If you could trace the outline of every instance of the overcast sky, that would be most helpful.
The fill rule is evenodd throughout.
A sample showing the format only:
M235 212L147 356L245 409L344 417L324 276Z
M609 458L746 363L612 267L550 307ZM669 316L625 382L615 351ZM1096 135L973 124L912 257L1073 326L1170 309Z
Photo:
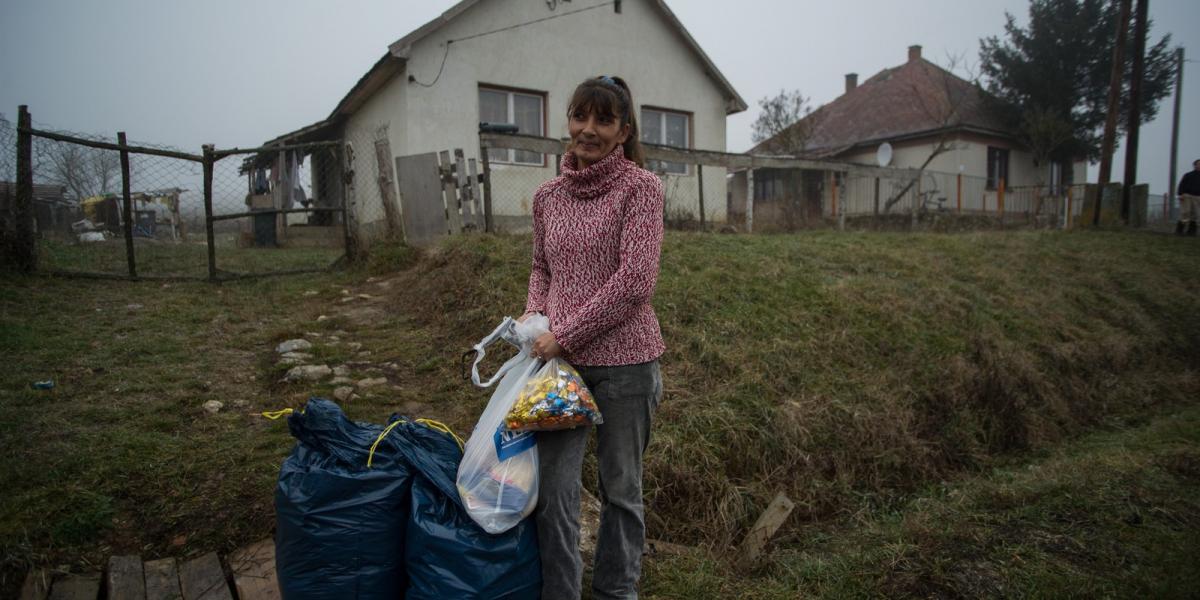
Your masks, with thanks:
M29 104L35 120L54 128L103 133L124 129L132 138L194 150L207 141L223 146L249 146L324 118L361 75L386 52L387 45L454 5L451 0L397 1L237 0L175 1L147 0L5 0L0 5L0 112L13 121L18 104ZM669 0L670 7L752 108L727 120L728 151L744 151L751 145L750 126L757 113L757 101L782 89L798 89L821 105L843 93L844 73L857 72L861 82L881 69L904 63L908 45L921 44L926 58L944 65L950 57L965 58L970 67L977 63L980 37L1002 34L1005 10L1026 21L1026 0L799 1L795 0ZM1200 59L1200 3L1195 0L1151 0L1152 41L1167 33L1194 59ZM1158 119L1143 128L1138 175L1157 194L1167 187L1172 99L1162 103ZM1200 153L1200 69L1191 61L1185 69L1179 162L1181 174ZM1123 158L1118 154L1115 175L1123 174Z

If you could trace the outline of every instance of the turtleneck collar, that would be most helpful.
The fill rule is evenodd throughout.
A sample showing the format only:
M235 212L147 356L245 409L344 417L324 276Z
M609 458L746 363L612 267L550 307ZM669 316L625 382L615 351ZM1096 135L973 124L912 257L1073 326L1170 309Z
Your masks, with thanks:
M561 163L561 173L567 190L576 197L590 199L601 195L609 190L615 178L619 176L633 166L633 162L625 158L622 146L617 145L611 153L599 161L583 169L579 169L577 159L573 153L569 152L564 154Z

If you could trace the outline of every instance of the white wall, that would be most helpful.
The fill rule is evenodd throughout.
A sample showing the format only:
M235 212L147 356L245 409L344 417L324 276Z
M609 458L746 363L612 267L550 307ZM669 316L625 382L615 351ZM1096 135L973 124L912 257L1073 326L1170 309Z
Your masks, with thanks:
M462 147L469 158L478 156L478 90L480 83L545 92L546 136L567 136L566 103L577 84L587 77L603 74L619 75L629 83L636 104L692 112L692 147L700 149L725 150L725 97L713 79L706 75L701 61L647 0L626 0L619 15L611 5L496 34L450 44L448 55L443 42L599 4L600 0L577 0L550 12L545 2L530 0L484 0L413 46L405 73L396 78L351 117L347 130L360 135L388 122L392 153L396 156ZM493 192L528 188L530 196L537 184L554 176L553 160L544 167L496 166ZM710 220L725 220L725 169L704 168L706 211ZM528 212L529 199L506 206L497 203L496 211ZM432 82L445 55L445 66L436 84L429 88L407 82L408 74L425 83ZM694 169L674 189L696 189Z

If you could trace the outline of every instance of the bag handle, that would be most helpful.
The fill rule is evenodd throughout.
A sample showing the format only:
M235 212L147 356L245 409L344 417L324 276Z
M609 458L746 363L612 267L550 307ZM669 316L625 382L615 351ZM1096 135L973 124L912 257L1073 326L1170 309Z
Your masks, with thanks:
M479 371L479 366L486 354L486 347L503 338L519 350L521 346L520 340L513 328L516 322L512 317L505 317L501 324L491 333L485 337L473 347L476 355L471 372L471 381L475 386L483 388L491 387L506 373L524 358L520 353L511 358L489 379L485 382L481 382ZM470 350L464 356L469 356Z

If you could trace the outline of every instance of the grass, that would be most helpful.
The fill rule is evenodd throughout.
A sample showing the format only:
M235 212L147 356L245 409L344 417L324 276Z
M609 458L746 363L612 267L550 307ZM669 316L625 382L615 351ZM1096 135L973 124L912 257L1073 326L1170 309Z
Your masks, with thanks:
M218 234L216 238L216 258L218 270L240 273L265 273L303 269L319 269L327 267L344 254L342 248L268 248L238 247L236 234ZM126 246L123 238L115 238L103 242L79 243L44 240L39 248L39 267L44 270L124 275L128 273ZM190 235L191 241L177 243L168 241L135 238L135 260L138 274L142 276L165 276L195 278L208 277L207 246L202 235Z
M1194 436L1176 436L1168 453L1165 423L1194 424L1200 352L1200 269L1193 241L1141 234L1028 232L940 235L823 232L793 236L667 235L656 305L669 350L663 360L666 388L647 461L647 518L651 536L700 548L689 555L651 560L644 583L650 597L700 597L826 595L1038 595L1037 590L1093 590L1120 595L1147 589L1149 574L1167 572L1195 534L1195 478L1182 477L1197 449ZM263 410L300 405L309 394L330 395L332 384L281 384L272 349L280 340L307 335L322 362L350 365L354 378L384 376L390 382L344 405L353 418L383 421L392 411L440 419L466 434L488 398L460 380L458 356L506 315L521 312L528 269L528 237L470 236L450 241L422 255L404 247L378 248L360 271L222 283L102 282L0 275L0 448L0 480L8 482L0 516L4 595L30 564L98 563L111 553L137 552L148 558L234 548L270 535L274 479L291 442L284 425L257 416ZM1021 522L1085 544L1118 530L1108 515L1130 480L1144 490L1143 527L1081 567L1070 561L1071 545L1018 549L1031 565L1005 564L994 550L1031 540ZM767 564L753 574L730 573L725 553L778 490L798 503ZM1165 536L1153 506L1178 516L1180 536ZM1118 464L1120 439L1130 460L1165 453L1179 462ZM1042 489L1003 504L986 489ZM1125 546L1140 553L1137 563L1112 563L1112 555ZM1164 552L1137 551L1149 539L1162 539ZM1074 502L1080 507L1059 524L1052 515ZM32 390L29 382L54 378L53 391ZM1079 578L1095 575L1104 587L1078 588ZM213 398L226 404L217 416L201 410ZM1095 530L1077 531L1080 515L1092 515Z
M1027 463L1009 465L953 482L932 485L893 510L877 510L853 520L816 527L780 542L775 553L752 573L735 573L721 557L698 550L649 562L645 596L661 598L767 598L958 597L1087 598L1110 597L1189 598L1200 588L1200 573L1192 565L1200 549L1200 413L1194 405L1138 426L1085 435Z

